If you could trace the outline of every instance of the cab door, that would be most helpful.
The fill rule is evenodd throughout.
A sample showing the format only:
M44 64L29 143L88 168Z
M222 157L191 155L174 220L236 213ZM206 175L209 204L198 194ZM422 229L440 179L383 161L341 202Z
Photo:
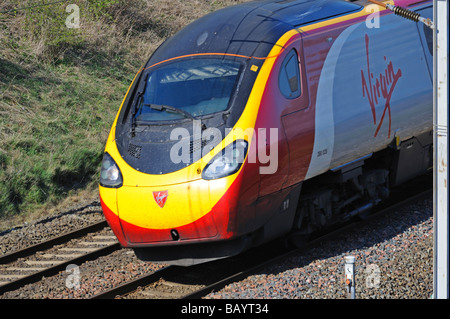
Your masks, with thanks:
M287 141L289 149L289 176L282 187L289 187L303 180L309 164L314 143L314 111L310 106L309 88L306 73L306 67L303 48L303 37L299 34L299 40L291 47L286 50L286 56L285 56L278 74L278 89L280 93L280 103L283 107L281 119L283 128Z
M296 161L298 151L303 152L302 142L298 140L300 132L304 127L304 111L308 104L308 98L306 83L302 80L304 71L301 65L302 55L301 34L295 33L286 43L283 50L276 60L273 66L263 94L262 101L255 129L258 135L258 160L260 164L260 183L259 198L271 194L291 185L287 185L290 175L301 163Z

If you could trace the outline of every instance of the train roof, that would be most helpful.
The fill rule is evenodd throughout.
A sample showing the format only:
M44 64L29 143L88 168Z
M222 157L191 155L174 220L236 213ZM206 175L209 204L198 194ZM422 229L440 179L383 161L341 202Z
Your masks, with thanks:
M364 8L358 4L341 0L259 0L225 8L207 15L192 23L167 40L154 54L146 66L172 58L186 55L204 53L223 53L250 56L267 56L273 46L282 35L291 29L322 20L358 11Z
M282 1L267 1L268 3L261 8L270 11L272 19L279 20L289 24L290 26L298 27L321 20L357 11L362 8L360 5L350 2L339 0L301 0L293 1L286 0Z

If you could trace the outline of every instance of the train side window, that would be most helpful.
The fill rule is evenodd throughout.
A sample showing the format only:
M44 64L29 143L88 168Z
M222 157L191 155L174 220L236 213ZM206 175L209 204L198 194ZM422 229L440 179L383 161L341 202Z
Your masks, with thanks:
M279 88L281 92L286 98L291 99L298 98L301 94L301 89L300 74L298 56L296 51L292 49L288 54L282 64L279 75Z

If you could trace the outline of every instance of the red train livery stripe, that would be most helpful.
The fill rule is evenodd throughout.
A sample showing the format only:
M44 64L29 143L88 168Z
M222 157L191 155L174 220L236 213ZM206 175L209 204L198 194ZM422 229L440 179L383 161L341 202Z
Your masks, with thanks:
M237 213L239 209L239 194L241 190L243 173L241 173L219 201L215 205L212 210L201 218L190 224L174 228L162 229L150 229L131 224L121 219L101 200L101 204L107 221L122 245L126 247L130 243L137 243L142 244L163 242L176 243L173 239L171 231L175 229L183 241L207 239L227 239L236 235L238 229L237 225L238 221ZM239 220L241 224L244 221Z
M387 10L381 10L378 16L383 24L383 31L366 26L370 12L364 7L346 1L324 0L321 6L312 1L256 2L220 13L214 16L225 20L240 14L233 25L237 30L224 28L226 40L208 45L209 34L203 30L217 27L212 15L188 27L191 33L200 32L196 42L182 32L154 55L140 73L149 78L156 74L152 81L137 77L126 96L137 96L134 103L138 106L139 96L145 96L145 88L163 79L162 89L150 91L149 95L171 89L174 96L179 82L194 82L196 74L188 74L199 63L212 63L200 71L221 70L216 61L235 65L223 72L239 74L241 80L233 83L234 96L223 111L200 116L205 127L226 127L234 130L214 146L212 151L187 164L174 163L163 166L168 157L154 150L169 150L171 143L162 134L196 119L187 117L155 124L151 116L140 128L137 138L133 125L132 103L125 99L111 131L105 150L117 165L118 172L124 175L120 186L100 186L101 202L105 217L122 245L131 248L173 247L184 244L250 241L252 245L286 234L292 230L308 232L324 227L327 222L382 200L389 191L386 185L393 179L400 181L410 176L397 178L395 166L383 167L378 163L366 171L363 162L377 152L387 164L401 161L398 153L387 155L383 153L396 140L398 144L420 136L424 148L417 151L424 161L415 168L417 172L427 168L427 152L430 148L426 134L432 130L430 99L432 90L429 75L430 60L426 46L426 34L412 22L403 20ZM238 169L210 178L203 175L213 161L219 167L226 166L222 161L215 162L216 156L239 140L248 147L245 161ZM291 56L297 57L297 78L287 75L290 97L282 88L283 72L288 73L287 65ZM183 100L183 107L195 110L211 102L215 106L220 98L214 97L191 105ZM184 65L187 80L172 73L162 77L159 72L169 68L177 69ZM164 106L141 102L151 108L146 115L161 117ZM340 168L356 162L358 166L338 183ZM293 26L296 15L313 16L310 22ZM130 151L131 141L136 149L146 149L146 156L140 157ZM395 4L407 7L420 2L411 0L398 0ZM260 173L262 168L270 169L273 164L276 170L269 174ZM330 188L322 178L336 177ZM319 179L321 183L319 191L310 185ZM272 14L273 19L262 18L262 12ZM194 139L193 128L186 139ZM429 13L429 2L424 1L424 7ZM177 107L169 105L174 116ZM187 92L176 97L184 99ZM204 76L199 82L209 82ZM221 75L222 83L229 80ZM303 220L309 223L305 229Z

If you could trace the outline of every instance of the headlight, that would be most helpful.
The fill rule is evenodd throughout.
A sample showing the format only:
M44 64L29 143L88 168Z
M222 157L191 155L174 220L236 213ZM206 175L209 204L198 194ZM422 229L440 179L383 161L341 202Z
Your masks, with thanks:
M231 175L235 173L239 170L245 159L247 151L248 146L248 142L244 140L238 140L224 148L220 154L218 154L208 163L203 171L202 176L203 179L208 180L216 179Z
M104 187L114 188L118 188L122 186L123 182L122 175L117 165L111 156L107 153L105 153L103 159L101 168L100 181L100 185Z

